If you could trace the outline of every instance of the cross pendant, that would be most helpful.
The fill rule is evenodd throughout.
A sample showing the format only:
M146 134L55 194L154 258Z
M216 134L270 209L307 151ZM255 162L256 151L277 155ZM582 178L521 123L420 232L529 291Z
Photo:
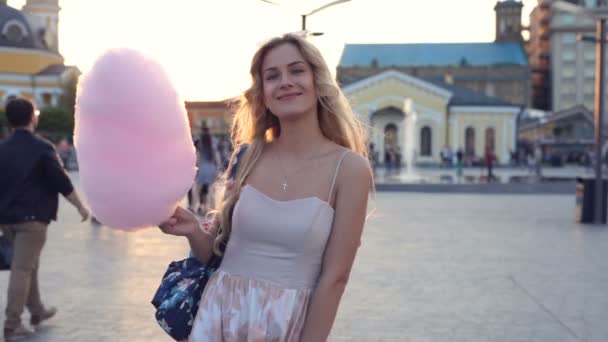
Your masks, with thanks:
M283 191L286 191L287 187L287 183L285 181L282 185L283 187Z

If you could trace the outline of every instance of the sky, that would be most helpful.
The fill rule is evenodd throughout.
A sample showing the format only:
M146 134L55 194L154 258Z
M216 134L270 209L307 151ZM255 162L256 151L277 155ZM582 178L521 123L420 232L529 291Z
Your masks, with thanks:
M239 95L251 83L248 71L252 56L257 46L267 39L282 33L300 30L301 15L332 1L328 0L272 0L280 5L269 4L260 0L60 0L59 45L67 65L76 65L84 74L90 69L99 55L109 48L126 47L137 49L157 59L168 72L181 97L190 101L203 101L220 100ZM495 33L495 0L352 0L325 9L307 17L307 29L316 32L324 32L323 36L310 38L323 54L334 73L345 43L482 42L493 41ZM525 25L536 0L523 0L522 19ZM7 0L10 6L20 9L26 0Z

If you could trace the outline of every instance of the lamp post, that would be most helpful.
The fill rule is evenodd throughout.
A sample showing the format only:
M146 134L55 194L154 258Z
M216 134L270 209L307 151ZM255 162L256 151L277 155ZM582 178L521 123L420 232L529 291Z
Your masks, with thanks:
M352 0L336 0L321 6L313 10L306 14L300 14L301 16L301 28L302 32L307 30L306 25L306 21L308 16L310 16L327 8L343 3L351 1ZM280 4L274 1L268 0L261 0L261 1L272 4L276 5L280 5ZM310 35L317 36L323 35L323 33L321 32L311 32Z
M603 203L603 197L604 189L603 184L602 169L603 159L602 154L603 138L602 131L603 125L604 99L604 66L606 35L606 20L608 17L608 8L602 0L598 0L596 8L592 10L578 6L562 1L555 1L553 5L556 9L576 15L580 15L592 18L596 20L596 37L590 39L596 43L596 64L595 91L594 130L595 156L596 160L595 169L594 204L594 224L603 224L603 212L607 203ZM590 38L584 37L579 37L580 40L586 41Z

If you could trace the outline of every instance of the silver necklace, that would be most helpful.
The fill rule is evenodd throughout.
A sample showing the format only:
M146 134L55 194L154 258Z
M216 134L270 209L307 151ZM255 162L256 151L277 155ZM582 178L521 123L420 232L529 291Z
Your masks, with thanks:
M278 162L281 172L283 179L283 183L281 184L283 188L283 191L286 192L288 187L288 182L286 174L287 174L282 164L281 158L280 157L279 148L277 147L275 156ZM313 158L311 157L306 159L309 160ZM319 154L317 155L321 155L323 154Z
M277 147L277 151L276 156L281 172L283 179L282 188L283 186L283 191L285 192L287 191L288 183L285 170L284 170L280 157L279 153L279 149Z

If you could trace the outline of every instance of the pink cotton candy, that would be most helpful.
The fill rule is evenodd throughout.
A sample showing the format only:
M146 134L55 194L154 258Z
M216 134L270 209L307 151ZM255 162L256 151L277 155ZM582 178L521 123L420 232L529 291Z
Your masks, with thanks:
M108 51L100 57L92 68L79 82L76 103L74 140L78 155L80 178L83 192L97 220L110 227L129 230L157 225L169 218L192 185L196 171L196 157L187 115L183 102L160 64L139 52L127 49L114 49Z

